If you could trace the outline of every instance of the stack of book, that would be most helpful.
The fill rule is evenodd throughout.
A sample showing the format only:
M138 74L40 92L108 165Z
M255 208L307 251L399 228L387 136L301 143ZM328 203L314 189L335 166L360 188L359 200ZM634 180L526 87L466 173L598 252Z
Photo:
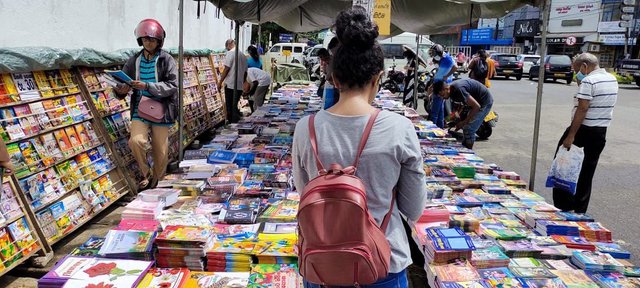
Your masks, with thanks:
M604 253L595 251L574 251L571 260L571 262L579 268L584 270L603 271L616 271L620 272L624 271L624 266L609 254Z
M621 247L619 244L613 243L594 242L593 244L596 246L597 251L604 253L610 254L613 257L617 259L630 259L631 257L631 253L627 250Z
M79 287L109 287L136 288L154 262L146 261L96 258L90 257L68 256L58 262L57 265L38 281L38 287L46 288Z
M484 282L474 267L468 262L463 262L437 266L434 267L437 283L440 287L487 287L482 284Z
M303 288L303 280L298 271L297 264L255 264L251 266L251 274L249 280L249 285L246 287L276 287L299 288Z
M545 236L554 235L579 236L580 236L580 227L577 222L565 221L536 220L535 230L541 235Z
M252 261L251 255L255 247L255 242L251 240L241 240L230 238L216 240L211 248L206 252L207 264L207 271L214 272L249 272Z
M148 202L138 198L129 203L127 205L122 213L122 219L148 220L156 220L162 211L165 205L163 201Z
M153 245L156 234L155 230L154 232L129 230L110 230L107 234L104 243L99 250L98 254L106 258L124 259L143 260L149 261L153 260Z
M503 267L508 267L510 259L499 247L494 246L489 248L481 249L477 249L472 253L471 264L478 269L486 268Z
M611 231L605 228L601 223L597 222L577 222L580 228L580 236L585 238L590 241L597 242L612 242L612 235Z
M552 270L552 273L558 276L567 287L571 288L575 287L586 288L599 288L600 286L593 281L584 271L580 270Z
M427 235L425 250L426 263L447 263L452 260L463 257L466 259L471 259L472 253L475 247L471 238L464 233L460 228L436 228L432 229L427 229L426 233Z
M138 194L138 198L145 202L160 202L160 201L164 202L164 206L167 207L174 205L177 201L181 191L177 189L156 188L154 189L148 189L143 191Z
M277 263L280 264L297 263L297 254L295 250L295 246L297 243L297 234L293 233L284 234L274 233L260 233L257 238L257 242L252 253L257 259L257 263L262 264L273 264Z
M478 272L483 280L490 286L487 287L523 287L519 283L515 277L508 268L504 267L496 267L498 268L479 269Z
M626 277L623 273L617 272L590 271L589 271L586 271L586 274L596 283L601 287L640 287L640 278L630 277Z
M158 267L168 268L177 267L186 267L192 270L203 271L205 267L203 259L206 255L206 251L210 248L213 243L213 236L211 230L205 227L183 226L171 225L166 227L157 237L155 241L158 249L158 255L156 261Z
M160 222L153 220L146 220L126 219L122 219L118 225L115 230L132 230L141 231L154 232L158 231L160 226Z
M198 288L221 287L248 287L250 272L207 272L191 271L187 280L183 288Z
M476 218L471 215L450 215L449 227L458 227L466 232L474 232L479 231L480 225L480 220ZM456 206L446 206L449 207L458 207Z
M511 241L515 240L524 239L530 234L526 229L518 228L508 228L503 225L488 225L480 224L480 233L485 236L497 240L504 240Z
M522 257L528 257L539 258L543 250L542 248L537 245L526 239L514 241L498 241L500 246L505 252L506 255L513 258Z
M596 250L596 247L590 242L584 238L582 237L563 236L559 235L551 235L552 239L559 243L564 245L569 248L576 249L594 251Z
M261 214L258 218L258 222L295 222L297 217L298 207L299 201L283 199L281 200L277 200L273 203L268 206Z
M190 275L190 271L185 268L151 268L146 274L137 287L141 288L144 287L172 288L177 288L186 287L188 286L184 286Z
M586 214L582 214L571 212L556 212L556 214L560 217L564 218L563 220L567 221L586 222L594 222L594 218Z

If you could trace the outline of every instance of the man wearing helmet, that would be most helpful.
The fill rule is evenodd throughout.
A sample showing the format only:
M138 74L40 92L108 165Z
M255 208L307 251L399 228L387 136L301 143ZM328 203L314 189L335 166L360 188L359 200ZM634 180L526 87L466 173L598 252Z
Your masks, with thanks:
M140 22L134 31L138 44L143 47L141 51L130 57L122 69L133 81L125 84L119 84L114 90L119 98L123 98L130 94L131 98L130 104L131 120L129 145L144 177L140 184L140 189L153 188L164 177L168 161L168 142L169 128L173 126L178 114L178 70L174 58L168 53L161 49L166 35L165 31L159 22L153 19L145 19ZM141 117L138 112L138 108L143 97L159 102L164 109L164 115L160 121L152 121ZM149 167L146 156L147 152L149 130L151 130L151 142L153 162L153 170Z
M435 44L429 50L429 54L432 58L434 63L438 65L438 69L434 77L434 83L441 82L451 83L452 79L451 75L457 71L454 59L447 53L445 53L443 45ZM431 109L429 110L429 119L439 127L444 129L445 113L445 100L437 94L431 94L433 86L428 89L431 99ZM427 102L425 101L425 107Z

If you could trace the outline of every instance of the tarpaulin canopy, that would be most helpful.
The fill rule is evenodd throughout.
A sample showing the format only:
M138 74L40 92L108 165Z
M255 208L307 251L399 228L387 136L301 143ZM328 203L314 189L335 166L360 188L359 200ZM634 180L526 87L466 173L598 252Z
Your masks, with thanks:
M396 34L403 32L410 32L418 34L432 34L441 32L453 26L469 23L470 19L501 17L510 11L525 4L533 4L536 0L397 0L393 0L391 8L391 33ZM256 23L269 21L274 22L286 29L295 32L305 32L327 28L334 24L336 14L352 5L352 0L255 0L248 2L238 2L234 0L209 0L224 13L226 17L231 19Z

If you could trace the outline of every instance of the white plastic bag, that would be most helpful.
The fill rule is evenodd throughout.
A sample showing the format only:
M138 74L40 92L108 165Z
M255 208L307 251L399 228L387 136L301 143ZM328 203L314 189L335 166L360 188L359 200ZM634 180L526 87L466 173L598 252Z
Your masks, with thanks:
M581 170L584 157L584 150L583 148L572 145L569 151L564 146L560 146L556 156L552 163L546 183L546 187L559 188L568 191L573 195L575 195L578 180Z

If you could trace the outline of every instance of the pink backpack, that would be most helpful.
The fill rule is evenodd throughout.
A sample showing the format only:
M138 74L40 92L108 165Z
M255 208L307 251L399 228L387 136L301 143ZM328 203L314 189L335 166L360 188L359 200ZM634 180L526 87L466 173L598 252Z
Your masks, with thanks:
M319 160L313 114L309 120L310 139L319 173L317 177L308 182L304 189L298 211L299 233L299 271L306 281L317 284L336 286L354 286L372 284L378 280L387 277L390 264L390 245L385 237L385 233L395 201L395 193L393 193L391 206L380 228L368 211L365 187L361 179L355 176L359 160L379 111L377 109L370 117L359 145L354 164L344 168L334 162L327 171Z

